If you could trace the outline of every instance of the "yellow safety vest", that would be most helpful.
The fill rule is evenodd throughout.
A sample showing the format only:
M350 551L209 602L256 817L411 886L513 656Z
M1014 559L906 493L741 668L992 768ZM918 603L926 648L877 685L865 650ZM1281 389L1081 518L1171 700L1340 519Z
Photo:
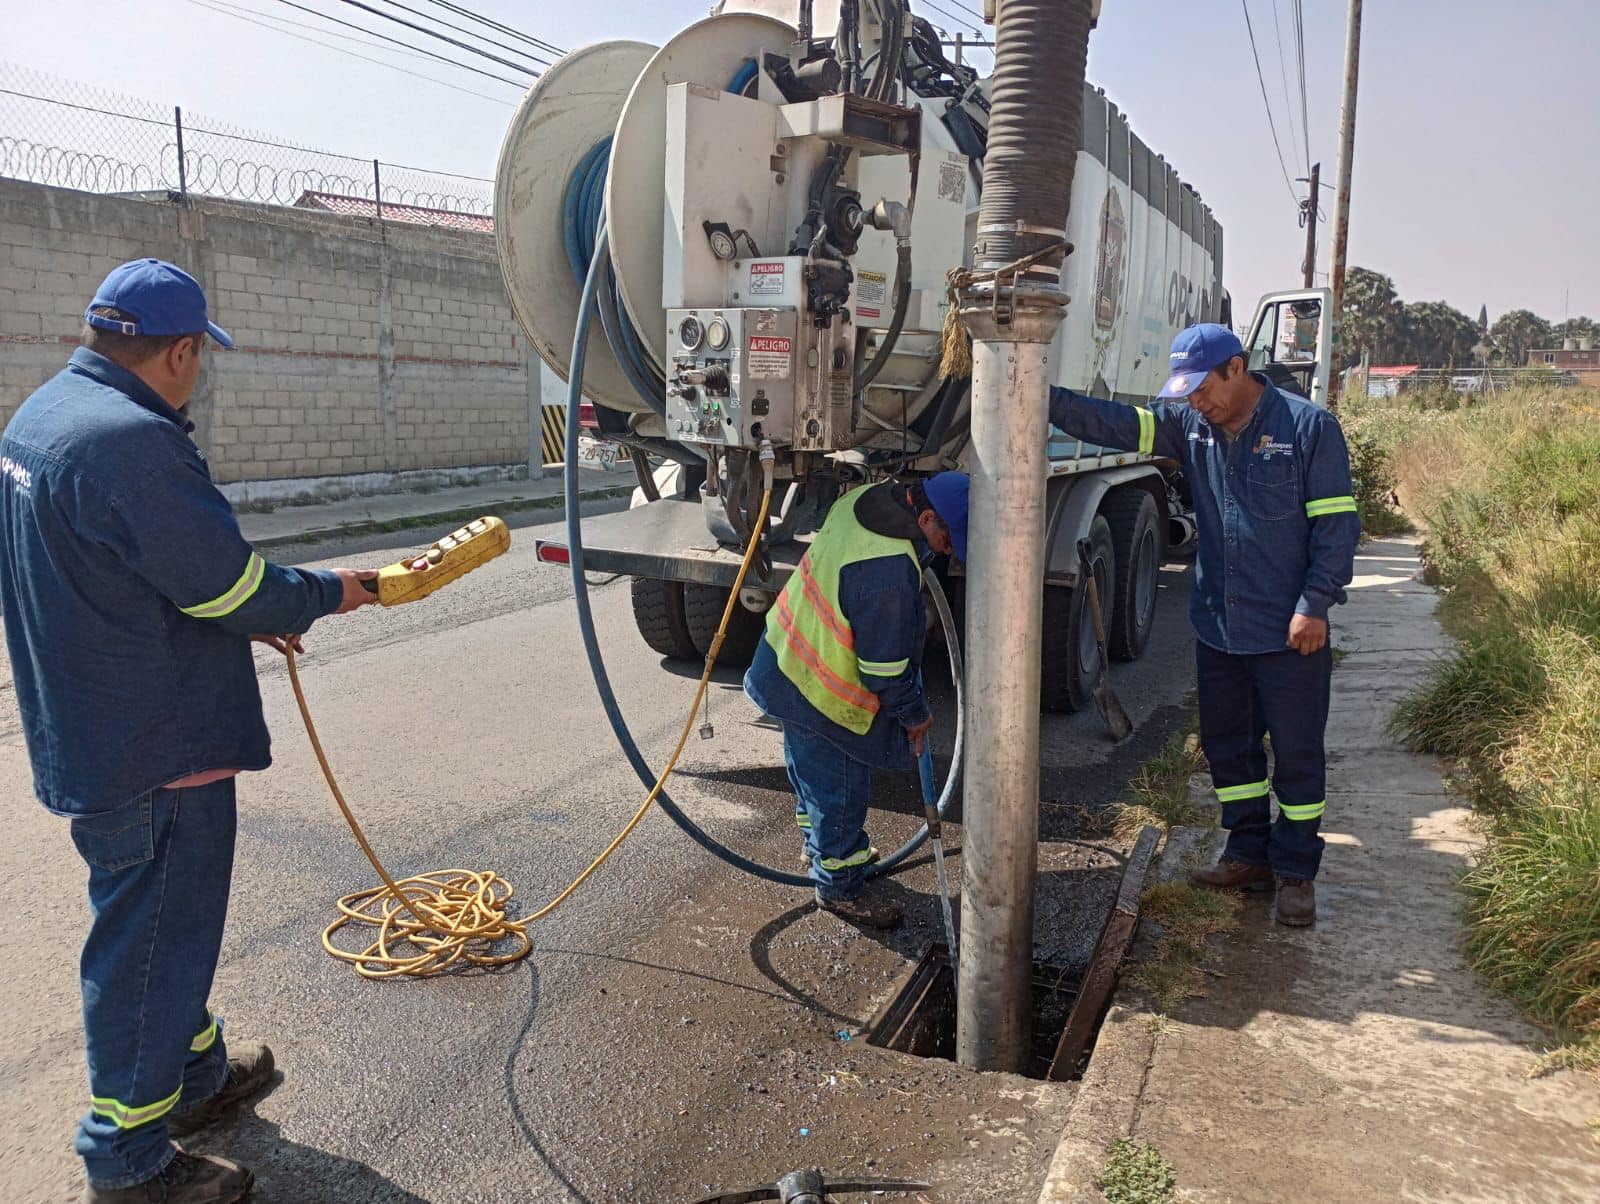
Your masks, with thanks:
M836 724L861 736L867 733L879 708L879 698L862 684L851 625L839 607L839 575L846 565L877 558L906 555L920 574L920 565L912 541L871 532L855 517L856 504L870 485L852 490L832 507L821 529L769 614L764 637L774 650L779 670L819 712Z

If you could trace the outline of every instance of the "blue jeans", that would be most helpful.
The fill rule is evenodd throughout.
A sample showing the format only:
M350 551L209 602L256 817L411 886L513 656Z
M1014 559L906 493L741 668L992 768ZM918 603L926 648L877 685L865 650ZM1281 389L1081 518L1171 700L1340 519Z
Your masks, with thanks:
M1328 714L1332 665L1331 646L1307 657L1291 649L1276 653L1239 655L1221 652L1197 642L1197 679L1202 741L1229 836L1223 856L1253 865L1269 865L1277 876L1310 880L1316 877L1325 843L1318 833L1325 805L1325 764L1324 733ZM1271 733L1273 770L1270 784L1263 736ZM1270 795L1275 794L1280 808L1276 822L1271 818Z
M81 982L92 1109L81 1120L75 1144L92 1184L110 1189L132 1186L160 1174L176 1152L168 1134L167 1115L200 1104L223 1086L228 1066L220 1020L209 1012L207 1002L220 950L229 893L236 828L235 782L230 778L201 788L161 789L115 810L72 819L72 840L89 867L89 893L93 922L81 956Z
M870 769L864 762L853 759L824 737L791 722L783 726L786 769L797 796L796 821L805 836L805 848L811 862L811 874L819 897L830 902L858 897L865 888L871 853L870 841L864 829L870 793Z

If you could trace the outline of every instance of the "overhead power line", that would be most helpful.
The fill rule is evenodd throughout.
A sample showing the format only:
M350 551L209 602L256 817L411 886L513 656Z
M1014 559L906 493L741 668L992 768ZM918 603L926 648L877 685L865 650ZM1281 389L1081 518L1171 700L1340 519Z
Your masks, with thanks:
M425 0L427 2L463 17L478 22L502 34L530 44L556 55L565 55L567 51L544 40L528 35L494 19L486 17L449 0Z
M1291 148L1292 156L1298 159L1299 147L1294 145L1298 133L1297 124L1292 119L1294 111L1294 103L1287 76L1286 58L1279 14L1279 0L1271 0L1275 39L1278 53L1278 60L1285 104L1285 112L1289 117L1289 126L1291 133Z
M543 53L535 54L495 40L485 35L437 17L426 14L396 0L382 0L385 4L422 19L486 43L497 48L529 60L544 68L553 65L553 61Z
M936 3L932 0L923 0L926 6L957 24L980 34L984 31L979 25L975 25L972 21ZM952 4L956 0L950 0Z
M1297 46L1298 69L1302 128L1302 134L1309 164L1312 157L1309 139L1305 34L1303 0L1294 0L1293 8L1295 33Z
M340 0L344 4L406 27L516 71L522 71L534 77L540 75L539 71L500 57L492 53L365 3L361 0Z
M1257 74L1275 149L1285 183L1296 206L1299 207L1299 196L1295 190L1288 171L1276 130L1272 109L1259 59L1248 7L1248 0L1241 0L1244 15Z
M320 38L293 32L288 26L389 53L400 53L423 57L419 52L388 49L376 43L318 28L308 24L239 8L222 0L187 0L192 4L313 45L470 95L512 107L514 102L472 90L404 67L386 60L375 58L335 45Z
M474 66L468 65L356 24L329 15L290 0L278 0L284 5L340 26L363 33L455 67L487 77L520 89L526 89L526 82L506 78Z

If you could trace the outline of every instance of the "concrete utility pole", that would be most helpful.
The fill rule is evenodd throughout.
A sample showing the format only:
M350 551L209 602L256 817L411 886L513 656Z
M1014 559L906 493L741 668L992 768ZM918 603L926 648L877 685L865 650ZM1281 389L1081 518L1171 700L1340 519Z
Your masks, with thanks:
M1320 162L1312 166L1309 179L1309 196L1304 210L1307 233L1305 255L1303 263L1303 286L1308 289L1314 287L1315 277L1317 231L1320 178Z
M1337 186L1330 281L1337 347L1338 323L1342 315L1345 280L1359 65L1362 0L1349 0L1340 145L1337 172ZM1337 373L1333 373L1330 380L1337 382Z
M968 1068L1022 1070L1030 1037L1034 899L1037 863L1041 612L1043 595L1046 412L1051 350L1066 299L1060 285L1068 207L1079 136L1091 0L1007 0L999 6L989 136L972 280L960 293L960 315L972 336L971 505L967 603L969 636L965 719L969 740L964 792L963 881L956 1059Z

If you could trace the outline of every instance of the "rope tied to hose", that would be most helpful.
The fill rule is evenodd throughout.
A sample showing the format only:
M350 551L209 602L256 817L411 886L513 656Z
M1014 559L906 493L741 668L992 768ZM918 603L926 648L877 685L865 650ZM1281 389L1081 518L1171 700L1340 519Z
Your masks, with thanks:
M1075 248L1067 240L1057 240L1021 258L997 268L975 271L958 266L947 273L946 309L941 336L941 358L939 375L945 379L967 377L972 373L971 338L960 315L959 294L971 286L987 283L995 284L990 303L997 311L1000 296L1007 290L1015 291L1017 275L1055 253L1071 254Z

